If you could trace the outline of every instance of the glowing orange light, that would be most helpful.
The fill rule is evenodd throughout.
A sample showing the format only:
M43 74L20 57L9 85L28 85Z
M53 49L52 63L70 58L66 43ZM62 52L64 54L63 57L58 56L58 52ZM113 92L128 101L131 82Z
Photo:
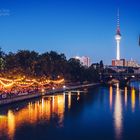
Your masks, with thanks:
M113 97L112 93L113 95L113 89L111 85L110 88L110 108L112 108L112 97L113 99L112 95Z
M44 86L51 83L56 84L60 84L64 83L64 79L55 80L51 80L47 79L43 81L39 80L39 81L35 79L28 79L24 77L22 78L15 79L13 80L0 77L0 85L2 89L2 87L5 88L10 88L8 87L13 88L11 87L15 86L23 88L26 88L34 85L35 84L39 85L40 86Z
M134 111L135 105L135 90L134 87L131 91L131 99L132 111Z

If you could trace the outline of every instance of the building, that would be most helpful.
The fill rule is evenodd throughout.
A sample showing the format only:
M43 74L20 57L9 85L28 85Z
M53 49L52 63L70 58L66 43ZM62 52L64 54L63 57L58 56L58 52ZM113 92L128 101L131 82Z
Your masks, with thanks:
M91 65L90 58L86 56L81 56L83 57L76 56L75 59L78 59L83 66L85 66L89 67Z
M140 66L135 60L130 60L128 61L124 59L119 59L121 60L112 60L112 66L119 66L128 67L139 68Z
M82 66L83 65L89 67L90 65L90 58L86 56L82 56L81 59Z
M140 67L140 66L136 61L131 59L132 60L127 61L127 67L136 67L134 68L138 67L136 68Z
M126 60L125 59L121 59L119 60L112 60L112 66L126 66L127 64Z

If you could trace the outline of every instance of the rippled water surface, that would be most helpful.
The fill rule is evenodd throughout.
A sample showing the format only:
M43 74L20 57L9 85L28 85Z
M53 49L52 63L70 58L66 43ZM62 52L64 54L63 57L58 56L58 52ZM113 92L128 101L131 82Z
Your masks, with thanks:
M1 107L0 108L0 140L71 140L73 139L80 140L140 140L140 93L138 89L137 91L133 88L129 91L127 87L120 89L118 85L115 89L115 87L105 87L101 86L96 88L88 89L83 89L84 92L73 92L63 93L51 96L42 97L42 98L23 102Z

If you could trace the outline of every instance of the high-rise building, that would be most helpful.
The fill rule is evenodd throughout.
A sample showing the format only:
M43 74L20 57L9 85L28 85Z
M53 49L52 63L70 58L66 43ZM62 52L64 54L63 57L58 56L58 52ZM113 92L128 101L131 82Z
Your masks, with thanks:
M88 68L91 64L90 63L90 58L86 56L81 56L83 57L76 56L75 59L78 59L83 66L87 66Z
M85 66L89 67L90 65L90 58L86 56L82 56L81 59L82 64Z

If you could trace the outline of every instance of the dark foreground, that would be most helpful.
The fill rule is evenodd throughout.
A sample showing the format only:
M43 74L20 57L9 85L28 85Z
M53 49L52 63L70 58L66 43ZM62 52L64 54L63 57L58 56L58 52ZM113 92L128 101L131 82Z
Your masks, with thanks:
M100 86L92 89L83 89L84 92L80 93L79 92L73 93L70 92L56 95L43 97L41 98L14 104L2 107L0 107L0 140L59 140L70 140L74 139L79 140L131 140L140 140L140 134L139 132L140 128L140 95L139 91L131 90L127 90L127 86L123 89L108 87L104 87Z

